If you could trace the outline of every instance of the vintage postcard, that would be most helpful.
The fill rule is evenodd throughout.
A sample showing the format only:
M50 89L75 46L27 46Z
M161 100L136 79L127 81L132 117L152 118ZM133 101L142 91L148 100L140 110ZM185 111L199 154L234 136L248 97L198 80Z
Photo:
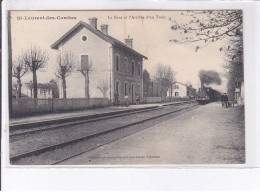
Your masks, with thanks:
M245 104L243 30L243 9L210 9L188 10L129 10L31 11L14 10L6 12L8 32L9 126L9 161L11 166L22 165L84 165L88 166L103 165L199 165L246 164L245 135Z

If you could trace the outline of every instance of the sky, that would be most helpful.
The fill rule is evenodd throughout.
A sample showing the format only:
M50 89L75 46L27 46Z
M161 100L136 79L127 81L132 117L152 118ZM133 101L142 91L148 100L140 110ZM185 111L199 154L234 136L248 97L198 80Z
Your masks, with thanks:
M210 44L197 52L195 52L195 44L178 45L168 41L176 37L176 35L171 29L171 21L167 18L172 17L178 22L184 21L180 11L13 11L11 17L11 32L12 38L13 60L32 45L36 44L42 49L47 51L49 55L49 60L45 70L37 73L38 83L46 83L55 77L55 71L57 51L50 48L50 46L81 20L89 24L88 18L94 17L98 17L98 30L101 24L108 24L108 34L113 37L123 42L128 35L133 39L133 49L149 58L144 61L144 68L153 76L158 63L171 66L176 74L175 79L182 83L190 82L197 90L200 86L198 75L199 70L215 70L220 73L222 81L221 86L213 85L212 87L222 92L226 92L226 80L223 67L225 61L224 60L223 52L219 52L222 43L218 42ZM29 82L32 78L32 74L28 74L22 78L22 83ZM43 17L40 19L36 19L32 20L32 17ZM58 19L61 17L67 17L67 19Z

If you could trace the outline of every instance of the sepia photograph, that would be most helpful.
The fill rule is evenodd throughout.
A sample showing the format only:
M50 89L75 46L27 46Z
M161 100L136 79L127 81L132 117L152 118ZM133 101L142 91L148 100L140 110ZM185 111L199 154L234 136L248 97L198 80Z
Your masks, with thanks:
M123 10L35 11L15 10L6 12L8 37L8 78L9 122L9 166L51 165L55 166L78 165L94 166L133 165L199 165L246 164L245 133L245 104L243 32L243 10L239 9L203 10Z

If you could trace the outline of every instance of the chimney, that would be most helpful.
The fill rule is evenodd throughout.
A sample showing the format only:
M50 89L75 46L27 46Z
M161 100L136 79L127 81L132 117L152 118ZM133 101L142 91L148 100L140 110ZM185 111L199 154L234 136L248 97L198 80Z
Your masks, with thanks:
M130 38L129 34L127 39L125 39L125 43L128 47L133 48L133 39L130 39Z
M107 35L108 35L108 25L106 24L104 24L100 26L101 28L101 32Z
M89 18L89 22L91 27L97 29L97 18L95 17L91 18Z

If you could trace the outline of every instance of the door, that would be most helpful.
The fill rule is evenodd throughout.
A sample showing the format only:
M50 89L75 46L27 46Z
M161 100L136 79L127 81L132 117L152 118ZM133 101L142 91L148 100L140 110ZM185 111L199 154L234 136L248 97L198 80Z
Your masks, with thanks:
M132 89L131 87L132 95L132 104L136 103L135 102L135 97L134 84L132 84Z

